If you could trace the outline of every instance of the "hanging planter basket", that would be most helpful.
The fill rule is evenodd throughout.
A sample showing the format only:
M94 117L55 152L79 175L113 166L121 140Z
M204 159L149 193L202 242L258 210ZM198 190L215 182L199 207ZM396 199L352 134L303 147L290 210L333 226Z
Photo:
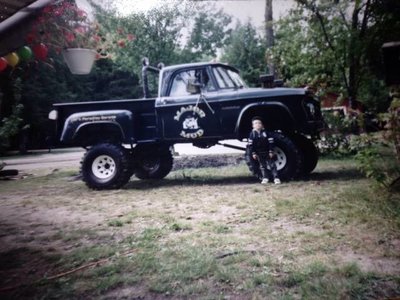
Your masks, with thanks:
M93 66L95 60L97 52L91 49L77 48L68 48L64 49L62 53L65 61L71 73L77 75L84 75L90 73Z

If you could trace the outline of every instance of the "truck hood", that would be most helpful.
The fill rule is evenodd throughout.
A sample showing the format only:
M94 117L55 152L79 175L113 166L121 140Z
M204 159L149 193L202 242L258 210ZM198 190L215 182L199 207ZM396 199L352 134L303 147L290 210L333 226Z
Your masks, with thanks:
M270 99L275 97L296 96L303 96L309 93L307 90L299 88L273 88L269 89L259 88L242 88L244 89L230 90L220 90L215 93L208 93L207 98L215 98L219 100L226 100L257 99L262 100L263 98Z
M305 89L297 88L273 88L269 89L259 88L243 88L245 89L240 89L236 91L235 92L238 98L261 98L266 97L285 96L302 95L306 95L307 91Z

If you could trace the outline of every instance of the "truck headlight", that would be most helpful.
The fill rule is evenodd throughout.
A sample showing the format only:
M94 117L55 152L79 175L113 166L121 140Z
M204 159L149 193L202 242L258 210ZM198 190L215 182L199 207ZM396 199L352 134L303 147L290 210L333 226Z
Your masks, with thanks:
M57 110L53 110L49 112L48 118L52 120L57 120L58 116L58 112Z

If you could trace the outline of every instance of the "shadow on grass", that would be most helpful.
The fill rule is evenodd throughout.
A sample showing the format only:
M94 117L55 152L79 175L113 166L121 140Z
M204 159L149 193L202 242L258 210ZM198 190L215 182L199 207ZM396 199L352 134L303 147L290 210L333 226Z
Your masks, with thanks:
M161 180L132 180L124 187L127 189L134 189L143 190L155 188L178 186L183 186L224 185L229 185L246 184L251 185L260 183L257 179L249 174L250 175L226 176L227 177L220 176L200 175L178 178L169 177ZM319 171L312 173L306 177L296 180L288 181L283 183L288 184L292 182L329 181L334 181L338 182L342 181L357 180L365 178L363 174L356 169L342 169L335 171Z
M344 181L353 180L364 179L365 175L355 168L350 168L348 169L343 169L335 171L318 171L314 172L307 176L307 177L303 179L307 181L313 180L311 181Z
M164 187L179 186L192 186L215 185L226 185L249 184L253 184L258 182L257 179L249 175L250 176L220 177L200 176L181 178L167 178L160 180L133 180L128 183L125 187L127 189L133 189L144 190L154 188Z

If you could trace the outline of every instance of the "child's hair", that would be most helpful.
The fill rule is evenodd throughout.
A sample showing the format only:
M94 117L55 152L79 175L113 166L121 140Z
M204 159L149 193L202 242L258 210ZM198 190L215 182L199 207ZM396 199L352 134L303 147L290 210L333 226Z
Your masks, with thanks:
M257 120L261 122L263 122L261 118L262 117L256 116L254 117L253 117L251 121L252 121L252 122Z

